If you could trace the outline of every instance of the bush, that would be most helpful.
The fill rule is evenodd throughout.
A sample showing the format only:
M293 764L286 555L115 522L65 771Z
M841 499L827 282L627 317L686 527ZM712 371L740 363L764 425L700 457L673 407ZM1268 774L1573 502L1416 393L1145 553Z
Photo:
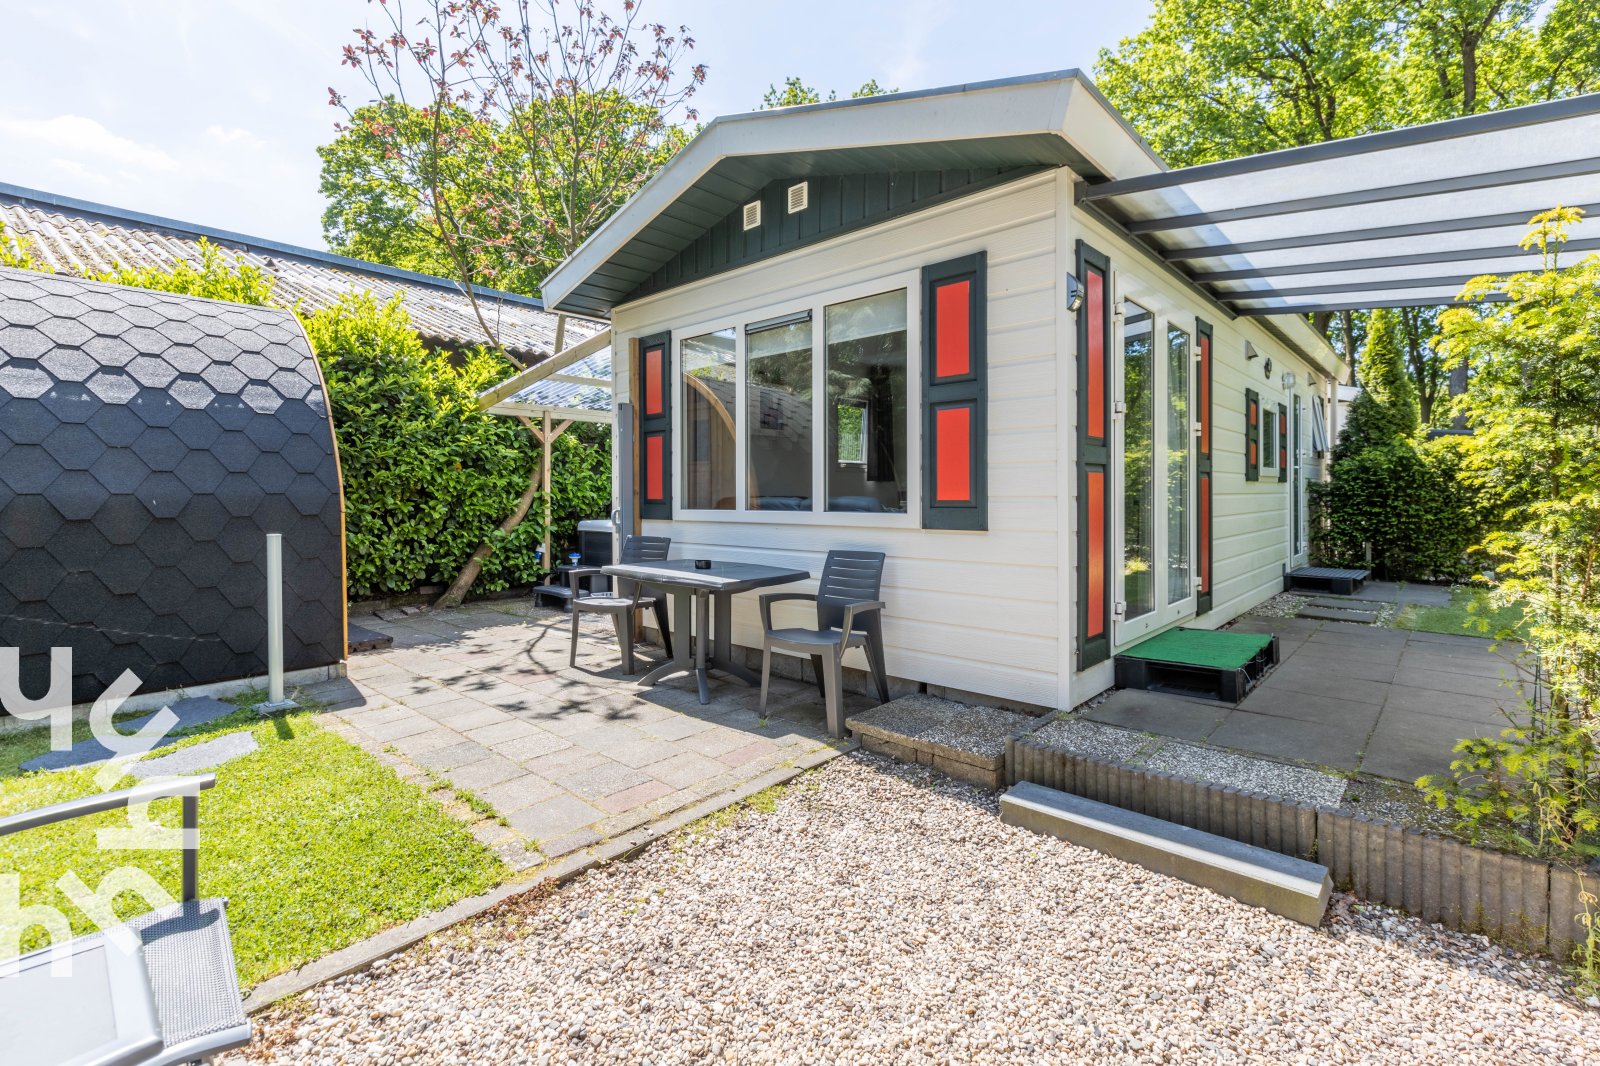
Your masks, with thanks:
M348 589L352 598L406 592L422 584L450 582L480 544L489 540L495 547L474 589L487 592L534 581L542 572L535 555L543 534L543 497L536 500L526 519L510 534L499 534L498 525L510 514L540 461L538 445L518 421L480 413L475 394L508 377L513 369L499 356L480 348L452 358L423 346L398 300L381 305L367 295L343 299L338 307L308 316L304 324L327 381L345 488ZM555 540L569 536L577 518L607 513L610 493L609 447L591 431L586 439L570 431L557 440L553 458Z
M1380 576L1393 580L1459 579L1471 573L1466 553L1477 540L1478 526L1469 496L1453 477L1454 452L1448 448L1418 447L1403 440L1371 447L1335 462L1330 481L1311 485L1312 551L1327 566L1366 566L1366 546L1371 545L1373 567Z

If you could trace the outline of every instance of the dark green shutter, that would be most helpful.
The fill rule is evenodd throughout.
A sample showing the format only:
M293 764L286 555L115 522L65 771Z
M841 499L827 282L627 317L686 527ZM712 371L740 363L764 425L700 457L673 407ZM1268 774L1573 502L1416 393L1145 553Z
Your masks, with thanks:
M1077 514L1078 670L1082 670L1109 659L1112 591L1110 474L1112 313L1109 262L1106 256L1079 240L1076 259L1077 276L1084 289L1085 299L1077 314Z
M1213 327L1208 323L1197 318L1196 329L1198 347L1195 402L1200 426L1198 439L1196 491L1197 495L1199 572L1199 585L1197 599L1197 613L1203 614L1211 610L1213 605L1212 578L1213 533L1212 528L1213 480L1212 439L1212 389Z
M1286 404L1279 403L1277 410L1277 446L1278 478L1279 482L1287 482L1289 474L1289 458L1288 413Z
M923 469L922 526L930 529L987 530L986 411L986 313L985 254L981 252L924 268L922 276L923 421L922 441Z
M670 519L672 515L672 475L673 465L671 400L673 383L670 333L663 332L644 338L639 342L637 367L639 426L636 474L638 481L639 513L642 519Z
M1261 442L1261 415L1259 394L1254 389L1246 389L1245 396L1246 435L1245 440L1245 481L1250 482L1259 481L1261 458L1260 452Z

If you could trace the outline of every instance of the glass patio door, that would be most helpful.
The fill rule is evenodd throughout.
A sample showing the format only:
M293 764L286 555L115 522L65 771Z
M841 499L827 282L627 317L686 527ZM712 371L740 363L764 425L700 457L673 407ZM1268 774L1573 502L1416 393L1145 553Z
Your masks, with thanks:
M1118 370L1119 414L1120 557L1118 571L1117 641L1118 645L1193 612L1195 596L1193 574L1194 533L1191 510L1194 461L1191 408L1192 350L1190 334L1134 301L1123 300Z

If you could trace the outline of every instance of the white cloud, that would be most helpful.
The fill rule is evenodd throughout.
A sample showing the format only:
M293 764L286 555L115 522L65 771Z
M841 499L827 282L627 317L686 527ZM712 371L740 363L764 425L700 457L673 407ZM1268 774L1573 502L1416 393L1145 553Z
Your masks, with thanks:
M260 150L268 148L268 143L249 130L241 128L226 128L216 123L205 128L205 135L214 142L221 145Z
M116 134L96 120L77 115L68 114L42 119L28 119L0 116L0 138L27 142L50 149L52 153L83 165L89 163L114 164L146 171L169 172L178 169L178 161L162 149Z

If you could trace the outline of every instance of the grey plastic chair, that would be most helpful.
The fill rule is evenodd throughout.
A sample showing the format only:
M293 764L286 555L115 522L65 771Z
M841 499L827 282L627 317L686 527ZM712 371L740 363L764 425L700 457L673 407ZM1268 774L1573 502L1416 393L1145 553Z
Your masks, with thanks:
M569 666L575 667L581 617L582 613L598 613L611 615L622 650L627 674L635 673L632 618L634 609L647 599L652 605L668 656L672 651L670 631L667 622L666 595L660 592L646 594L643 587L632 581L616 580L616 592L580 595L581 580L603 573L600 567L575 568L567 573L571 591L571 645L569 653ZM620 563L643 563L663 561L668 557L671 542L669 537L631 535L625 538Z
M182 900L123 923L139 942L135 958L108 968L95 986L102 996L91 1003L72 1000L73 983L59 985L68 997L40 995L51 986L47 970L54 951L49 947L20 957L0 979L0 1003L31 1000L33 1013L23 1023L39 1029L22 1035L24 1045L56 1062L58 1049L73 1062L114 1062L131 1066L170 1066L202 1060L249 1043L253 1028L242 1007L224 898L201 899L198 893L198 809L200 792L215 786L214 773L146 782L126 790L92 795L0 819L0 837L77 818L172 797L182 797L182 823L188 840L182 858ZM111 955L104 933L92 933L69 942L62 951Z
M825 704L828 729L836 737L844 737L842 657L850 647L864 647L880 702L889 700L880 614L887 606L878 599L885 559L884 553L836 550L828 552L816 594L773 593L760 596L760 610L764 632L760 707L765 715L773 651L785 650L810 656ZM814 601L817 606L817 629L773 628L770 611L774 603L796 600Z

